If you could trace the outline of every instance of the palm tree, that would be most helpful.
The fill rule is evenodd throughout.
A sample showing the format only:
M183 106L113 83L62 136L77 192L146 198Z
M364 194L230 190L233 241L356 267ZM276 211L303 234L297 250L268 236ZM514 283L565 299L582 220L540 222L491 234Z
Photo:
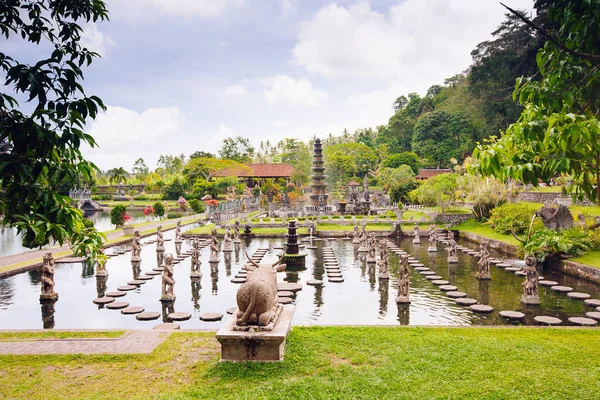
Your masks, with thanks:
M123 167L118 167L120 168L114 168L108 171L108 175L110 176L109 181L112 183L117 183L117 193L121 192L120 191L120 184L126 182L127 178L128 178L129 174Z

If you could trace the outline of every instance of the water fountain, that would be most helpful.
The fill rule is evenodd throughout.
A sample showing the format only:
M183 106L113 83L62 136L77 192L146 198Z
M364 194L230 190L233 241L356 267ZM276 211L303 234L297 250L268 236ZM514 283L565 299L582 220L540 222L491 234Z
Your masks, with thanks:
M285 248L284 252L285 256L285 260L288 269L295 269L299 268L304 269L305 267L305 260L308 253L300 252L298 240L299 235L297 233L297 220L289 220L288 223L288 232L285 236L287 240L285 244Z

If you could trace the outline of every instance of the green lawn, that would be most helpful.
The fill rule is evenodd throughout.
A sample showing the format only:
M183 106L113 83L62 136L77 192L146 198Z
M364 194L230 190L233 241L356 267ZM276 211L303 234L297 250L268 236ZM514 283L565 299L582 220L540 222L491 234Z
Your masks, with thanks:
M353 231L354 225L350 221L347 225L333 224L319 223L317 227L317 231ZM366 228L367 231L391 231L393 228L392 224L373 224L367 223Z
M464 232L468 232L483 236L490 239L496 240L518 246L521 244L511 235L500 234L496 232L488 225L477 221L472 219L458 225L453 228Z
M68 339L77 338L117 338L123 335L125 331L73 331L75 332L67 331L55 331L33 332L0 332L0 340L12 340L16 339L20 340L35 339L61 339L70 338Z
M562 192L562 186L540 186L540 187L528 189L529 190L525 190L525 192L532 192L553 193L558 193Z
M580 257L574 258L571 260L573 261L591 266L600 269L600 251L595 251L587 253Z
M600 329L590 329L360 327L294 327L289 335L284 363L219 363L218 346L213 333L174 333L152 353L145 355L0 356L0 397L27 399L147 399L383 399L597 399L600 388Z

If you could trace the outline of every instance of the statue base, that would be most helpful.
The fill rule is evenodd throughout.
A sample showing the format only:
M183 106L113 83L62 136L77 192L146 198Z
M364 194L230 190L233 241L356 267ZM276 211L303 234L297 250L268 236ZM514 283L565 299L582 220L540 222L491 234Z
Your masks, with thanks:
M109 275L107 271L105 270L100 270L102 271L97 271L95 275L97 277L107 277Z
M389 273L385 273L387 274L378 274L378 279L382 280L386 280L390 279Z
M250 361L269 362L282 361L284 356L286 339L290 329L293 315L295 309L295 305L284 305L282 310L271 331L260 331L254 332L252 328L248 331L243 331L235 330L237 316L234 313L215 335L221 346L221 361L230 361L235 362Z
M476 276L477 279L482 280L491 280L491 275L489 274L485 274L485 275L477 273Z
M539 305L540 303L539 296L527 295L522 295L520 301L522 302L521 303L529 305Z
M447 263L457 263L459 262L458 257L454 256L455 257L448 257L447 259Z
M176 297L177 296L173 295L168 294L166 295L161 296L160 301L163 302L171 302L175 301Z
M234 250L231 248L225 248L221 251L225 252L229 252L230 253Z
M239 239L235 239L234 238L233 243L237 244L241 244L241 239L237 238Z
M367 263L376 263L377 261L377 259L375 258L367 257L366 260Z
M360 246L362 247L359 247L358 251L361 252L367 252L370 250L366 247Z
M51 294L40 294L40 303L48 303L57 301L58 297L58 293L53 293Z
M428 247L427 251L430 252L437 252L437 247Z
M219 263L220 261L220 260L217 255L216 257L211 256L209 260L209 263Z
M360 244L360 240L358 239L353 239L352 242L354 244Z
M419 238L414 238L416 239L413 239L412 243L415 244L419 244L421 243Z
M396 303L399 304L410 304L411 302L409 297L407 296L397 296L396 299Z
M190 274L190 278L193 279L198 279L202 277L202 274L199 272L193 272Z
M137 256L133 256L131 257L131 261L132 265L134 263L140 263L141 261L141 257Z

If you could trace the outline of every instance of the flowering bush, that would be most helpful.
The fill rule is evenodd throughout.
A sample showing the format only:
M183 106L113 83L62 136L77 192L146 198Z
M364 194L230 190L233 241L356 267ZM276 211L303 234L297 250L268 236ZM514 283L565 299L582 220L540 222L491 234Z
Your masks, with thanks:
M123 222L124 220L123 226L129 226L131 225L133 221L131 217L126 213L123 216Z
M149 207L144 208L143 213L147 216L154 216L156 214L156 210L151 206L147 206Z
M210 199L212 200L208 200L204 203L208 206L217 206L219 203L219 201L215 199Z

